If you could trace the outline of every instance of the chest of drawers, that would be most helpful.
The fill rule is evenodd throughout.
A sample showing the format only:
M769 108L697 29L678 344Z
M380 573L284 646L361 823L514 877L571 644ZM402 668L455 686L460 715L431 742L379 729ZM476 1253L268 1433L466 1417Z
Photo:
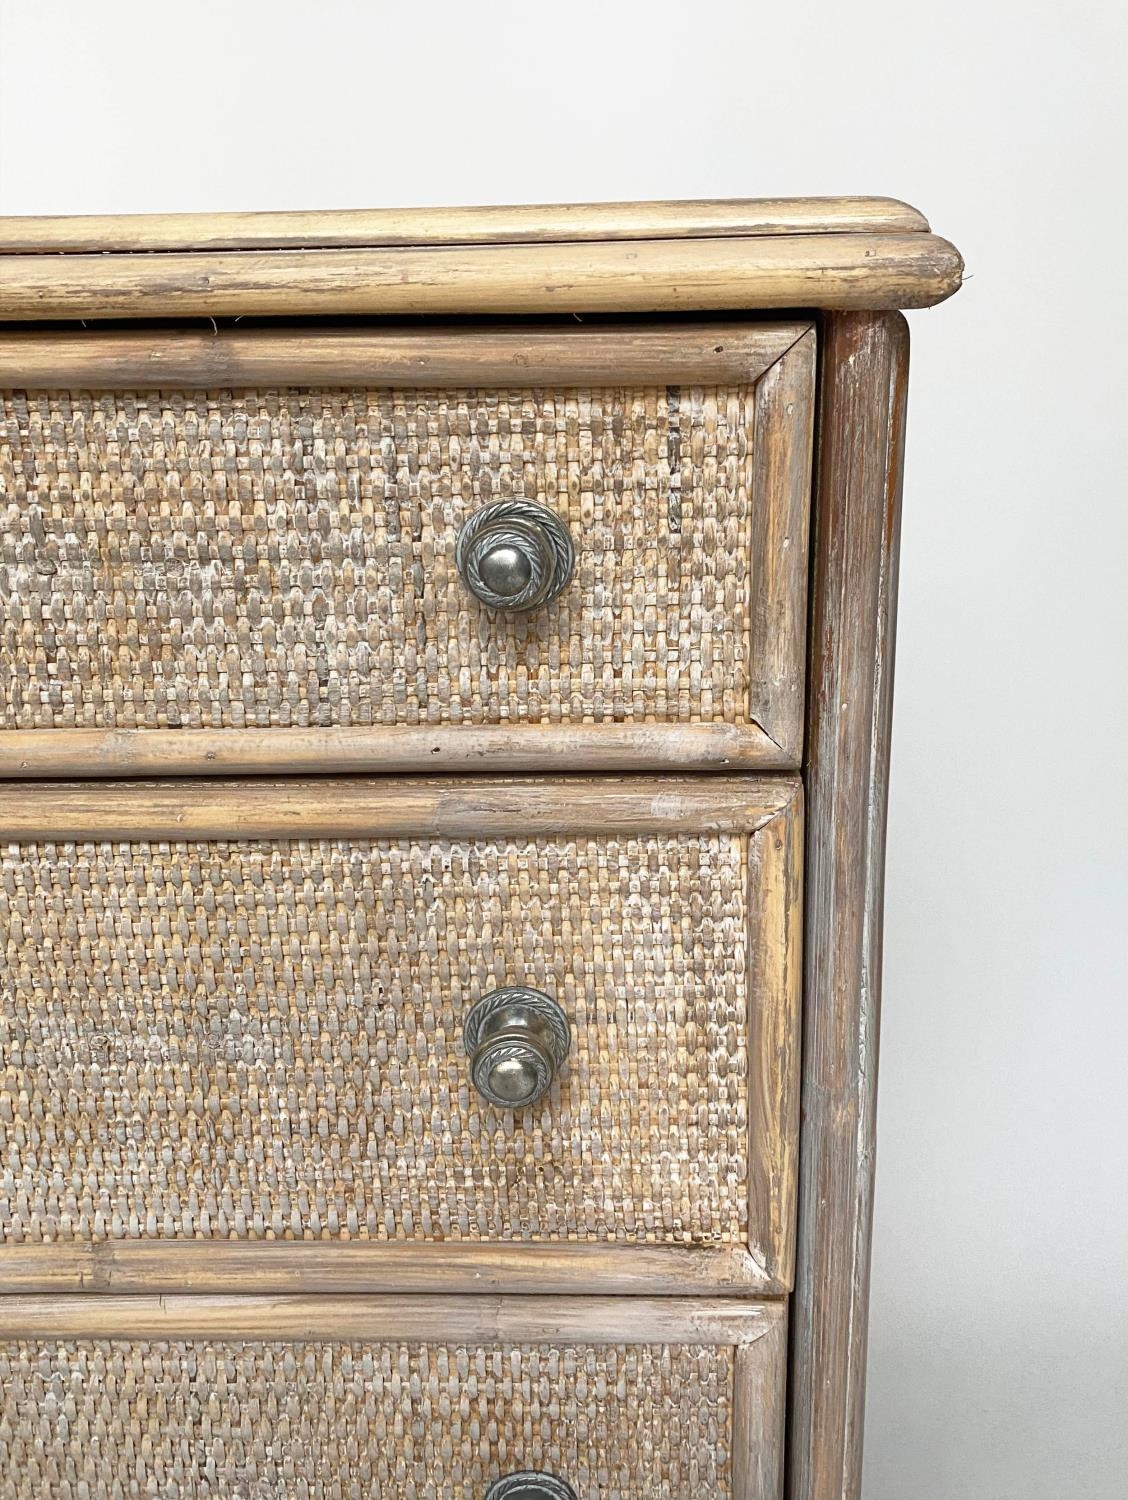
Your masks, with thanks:
M888 199L0 222L0 1496L380 1497L384 1500L649 1500L705 1494L755 1500L851 1500L859 1486L880 958L881 875L907 339L899 309L936 303L959 286L960 258L912 209Z

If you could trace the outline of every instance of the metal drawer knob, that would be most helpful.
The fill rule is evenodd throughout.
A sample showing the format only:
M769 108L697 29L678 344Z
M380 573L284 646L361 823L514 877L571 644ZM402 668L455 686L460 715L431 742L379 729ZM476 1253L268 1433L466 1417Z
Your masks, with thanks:
M578 1500L575 1490L565 1481L544 1472L526 1471L506 1476L495 1481L487 1492L485 1500Z
M491 503L469 516L461 527L456 544L455 560L459 572L470 591L489 608L518 613L531 611L553 600L567 585L574 569L575 553L572 540L560 517L542 505L520 500Z
M540 990L519 986L501 988L481 998L468 1013L464 1030L465 1048L470 1058L472 1083L480 1095L490 1103L502 1109L519 1110L534 1104L547 1093L569 1050L571 1035L568 1020L558 1003Z

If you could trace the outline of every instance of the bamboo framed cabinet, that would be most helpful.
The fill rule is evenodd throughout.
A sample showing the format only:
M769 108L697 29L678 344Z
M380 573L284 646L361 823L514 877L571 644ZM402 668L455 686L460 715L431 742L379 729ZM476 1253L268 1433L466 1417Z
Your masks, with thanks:
M909 309L939 302L960 285L960 256L907 205L880 198L0 222L0 1500L100 1500L126 1496L421 1500L853 1500L859 1493L879 989L882 869Z

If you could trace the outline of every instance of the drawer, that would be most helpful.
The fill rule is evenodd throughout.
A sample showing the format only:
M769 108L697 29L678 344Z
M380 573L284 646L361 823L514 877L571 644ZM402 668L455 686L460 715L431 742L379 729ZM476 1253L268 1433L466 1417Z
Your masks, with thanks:
M0 819L0 949L6 970L0 1012L0 1289L163 1276L170 1288L247 1276L257 1286L513 1286L575 1290L596 1278L613 1289L788 1288L791 1276L800 964L801 815L796 778L743 777L463 781L451 778L26 784L7 798ZM468 1021L483 998L516 985L561 1008L570 1031L554 1081L540 1102L516 1111L491 1105L472 1083ZM474 1062L495 1060L482 1038Z
M10 1500L104 1500L132 1493L172 1497L253 1496L258 1500L358 1496L381 1500L500 1500L514 1492L497 1482L525 1470L554 1477L558 1486L527 1490L521 1500L661 1500L696 1494L726 1500L779 1500L785 1331L782 1305L721 1302L680 1307L659 1301L575 1298L539 1310L535 1299L359 1298L335 1303L316 1299L73 1297L52 1300L12 1299L0 1338L0 1463Z
M793 768L801 756L807 543L815 352L809 323L743 323L476 330L285 329L0 335L0 416L0 775L32 776L454 769L482 764L505 770L679 766ZM531 569L560 593L526 612L486 606L470 588L511 587Z

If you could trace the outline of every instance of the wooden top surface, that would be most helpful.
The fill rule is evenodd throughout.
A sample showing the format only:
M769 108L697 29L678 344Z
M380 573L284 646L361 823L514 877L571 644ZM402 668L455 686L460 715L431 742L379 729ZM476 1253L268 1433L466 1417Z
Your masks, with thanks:
M928 233L928 222L917 210L902 202L882 196L466 207L200 214L194 213L128 215L0 218L0 254L186 251L544 243L842 233Z
M952 294L960 284L963 263L952 245L930 232L926 219L905 203L885 198L846 197L684 202L200 215L193 214L0 219L0 321L311 315L487 315L783 309L890 309L928 306Z

